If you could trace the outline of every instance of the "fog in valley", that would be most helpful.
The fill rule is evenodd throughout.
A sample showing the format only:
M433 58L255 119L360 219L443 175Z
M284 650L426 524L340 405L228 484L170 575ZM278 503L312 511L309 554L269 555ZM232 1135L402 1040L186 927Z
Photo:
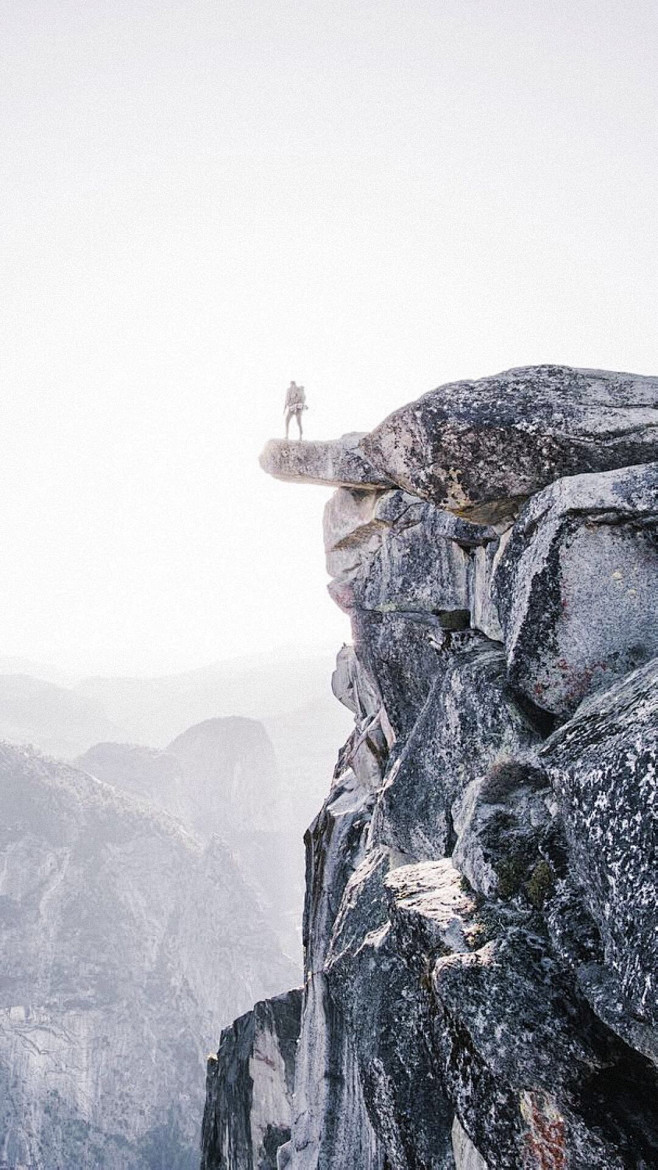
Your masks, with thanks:
M4 1000L0 1014L0 1165L196 1167L206 1054L216 1048L221 1028L259 999L300 984L305 830L321 803L340 743L347 735L352 719L330 694L331 657L293 658L283 654L231 660L184 674L150 678L97 677L77 680L27 662L0 663L0 794L4 865L0 901Z

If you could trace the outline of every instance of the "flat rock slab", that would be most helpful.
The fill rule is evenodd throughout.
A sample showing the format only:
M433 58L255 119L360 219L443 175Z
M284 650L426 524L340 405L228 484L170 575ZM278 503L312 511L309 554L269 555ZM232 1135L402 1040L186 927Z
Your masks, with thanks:
M364 455L383 477L414 494L485 523L495 522L514 506L558 478L581 473L603 471L658 460L658 378L549 365L522 367L475 381L462 381L442 386L393 413L361 441Z
M341 486L356 488L389 488L395 486L392 481L374 467L365 454L362 445L363 433L351 433L334 440L322 441L304 441L270 440L266 445L259 460L262 469L277 479L336 487Z

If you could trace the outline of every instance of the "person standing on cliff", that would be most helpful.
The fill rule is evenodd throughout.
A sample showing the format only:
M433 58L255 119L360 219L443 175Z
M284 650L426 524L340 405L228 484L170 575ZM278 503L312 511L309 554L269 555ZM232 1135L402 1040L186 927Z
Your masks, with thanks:
M303 413L307 408L305 396L305 391L303 386L297 386L295 382L291 381L286 393L285 405L284 410L285 416L286 440L288 440L290 423L293 418L296 420L299 430L299 440L301 441L303 436L302 423L302 417Z

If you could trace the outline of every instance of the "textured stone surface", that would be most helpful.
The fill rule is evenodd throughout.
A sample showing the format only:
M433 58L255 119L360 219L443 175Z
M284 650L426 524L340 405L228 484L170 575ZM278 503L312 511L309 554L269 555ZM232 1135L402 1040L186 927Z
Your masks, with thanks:
M506 680L504 654L480 635L463 635L440 655L435 654L435 678L424 705L415 709L415 721L403 743L398 746L379 796L375 818L376 838L402 851L411 860L431 860L452 851L455 844L455 807L467 794L473 802L490 770L501 768L540 741L538 732L517 704Z
M571 712L590 691L608 685L658 653L658 463L646 466L560 480L532 498L515 525L494 577L494 595L502 621L510 678L536 704L559 715Z
M523 367L476 381L455 382L438 388L392 414L363 440L364 451L378 469L398 486L435 504L491 522L507 514L514 505L560 477L650 462L658 457L658 379L620 373L548 365Z
M410 865L403 865L391 870L383 880L388 902L387 910L399 950L412 965L417 959L423 966L430 959L447 952L466 953L476 946L482 929L477 916L478 902L449 857L437 861L428 861Z
M544 1166L611 1167L651 1165L657 1138L650 1102L656 1083L645 1063L630 1056L596 1019L570 975L569 968L553 954L539 917L512 898L488 903L469 892L449 860L397 868L385 878L396 948L425 987L430 976L434 1000L429 1013L435 1074L475 1148L493 1166L507 1168Z
M302 990L294 990L280 996L261 1002L223 1031L217 1056L208 1059L206 1101L202 1137L202 1170L218 1170L229 1165L237 1170L277 1170L277 1150L289 1140L296 1046L299 1037Z
M0 747L0 1165L33 1170L72 1170L91 1166L104 1170L151 1170L163 1164L175 1170L196 1166L205 1056L223 1024L254 1001L254 993L272 991L294 978L294 967L283 957L271 929L227 848L216 840L202 845L169 817L79 771L23 749Z
M605 692L585 700L573 718L549 739L540 753L558 797L570 853L569 882L578 891L597 928L602 949L598 964L593 960L580 965L580 980L596 1010L623 1038L658 1061L658 1005L656 997L656 973L658 969L658 939L656 929L656 875L658 871L656 824L658 817L658 658Z
M362 442L373 462L402 490L342 488L326 506L324 528L333 597L351 616L355 646L340 651L333 691L355 716L355 729L339 756L330 794L308 837L305 991L290 1142L280 1151L280 1163L294 1170L629 1170L658 1166L654 974L656 869L653 813L658 725L656 662L628 672L655 651L655 472L638 464L656 458L656 380L554 367L535 367L436 391L393 415ZM480 525L446 514L445 507L465 512Z
M353 1048L339 1008L328 985L325 966L336 916L345 887L363 855L373 802L372 787L349 767L335 779L330 796L306 836L307 862L307 889L304 922L305 965L306 976L301 1035L297 1063L292 1142L292 1164L301 1170L338 1165L364 1166L364 1170L384 1170L380 1146L368 1120Z
M329 593L348 612L358 607L383 612L397 610L407 612L419 611L437 615L444 611L469 611L470 550L497 538L493 529L468 523L402 492L356 494L342 489L332 497L325 508L324 529L328 571L333 578Z
M437 619L430 615L398 613L380 613L361 610L355 612L352 619L355 649L363 672L379 695L382 725L388 730L387 741L390 747L397 738L405 736L414 724L429 695L433 680L440 668L437 646L442 646L444 636Z
M429 1170L447 1170L453 1165L450 1129L453 1113L437 1078L426 1040L429 1032L429 998L418 994L418 976L405 962L398 949L387 914L386 874L399 860L393 852L382 848L369 851L346 886L334 928L326 969L329 988L340 1008L354 1050L367 1113L389 1166L397 1170L409 1166L425 1167Z
M394 486L389 479L375 468L365 455L362 443L363 433L352 433L335 440L321 441L304 441L272 440L268 442L260 457L261 468L276 478L319 485L365 487L389 487Z
M603 1071L610 1058L606 1042L563 969L551 955L542 938L519 926L501 932L471 954L453 954L438 959L433 974L436 1055L443 1064L446 1088L458 1114L481 1154L491 1164L509 1169L532 1164L531 1153L540 1165L545 1152L541 1132L551 1123L558 1137L555 1157L562 1157L564 1166L621 1167L625 1163L612 1144L592 1133L581 1113L580 1100L584 1083ZM533 1101L538 1117L528 1117L528 1101Z

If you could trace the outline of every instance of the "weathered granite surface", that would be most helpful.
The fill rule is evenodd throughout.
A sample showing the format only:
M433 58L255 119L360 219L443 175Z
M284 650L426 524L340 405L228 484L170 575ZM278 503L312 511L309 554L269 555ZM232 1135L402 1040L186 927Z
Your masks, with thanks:
M658 658L608 689L585 700L572 718L548 739L539 754L558 800L571 860L566 879L579 908L590 916L599 951L585 962L567 947L565 905L551 925L575 966L580 986L596 1011L627 1043L658 1062L658 931L656 927L656 876L658 872L658 786L656 780L658 761Z
M362 441L364 452L381 474L409 492L443 507L490 520L508 515L512 507L560 477L651 462L658 458L658 378L553 365L521 367L475 381L461 381L442 386L392 414Z
M202 1170L219 1170L227 1164L243 1170L277 1170L277 1150L290 1139L291 1108L294 1079L296 1046L299 1037L302 990L293 990L285 994L261 1002L223 1031L217 1056L210 1056L208 1062L206 1102L202 1138Z
M333 691L355 716L355 729L339 755L329 796L307 835L304 998L289 1141L281 1147L279 1165L301 1170L618 1170L658 1166L655 909L656 889L655 815L658 723L656 589L658 379L554 367L534 367L442 388L397 412L361 441L360 447L396 489L361 481L337 492L325 510L324 530L332 597L350 614L355 644L340 650ZM301 444L298 479L308 481Z
M341 485L354 487L369 486L377 487L393 486L393 482L374 467L365 454L362 444L363 434L353 433L336 440L299 442L287 440L270 440L261 454L260 461L262 469L280 480L299 481L314 484L333 486Z
M501 618L510 680L538 706L561 716L575 709L582 698L594 688L605 687L658 654L658 462L596 475L581 475L559 480L533 497L520 515L493 577L493 595Z

